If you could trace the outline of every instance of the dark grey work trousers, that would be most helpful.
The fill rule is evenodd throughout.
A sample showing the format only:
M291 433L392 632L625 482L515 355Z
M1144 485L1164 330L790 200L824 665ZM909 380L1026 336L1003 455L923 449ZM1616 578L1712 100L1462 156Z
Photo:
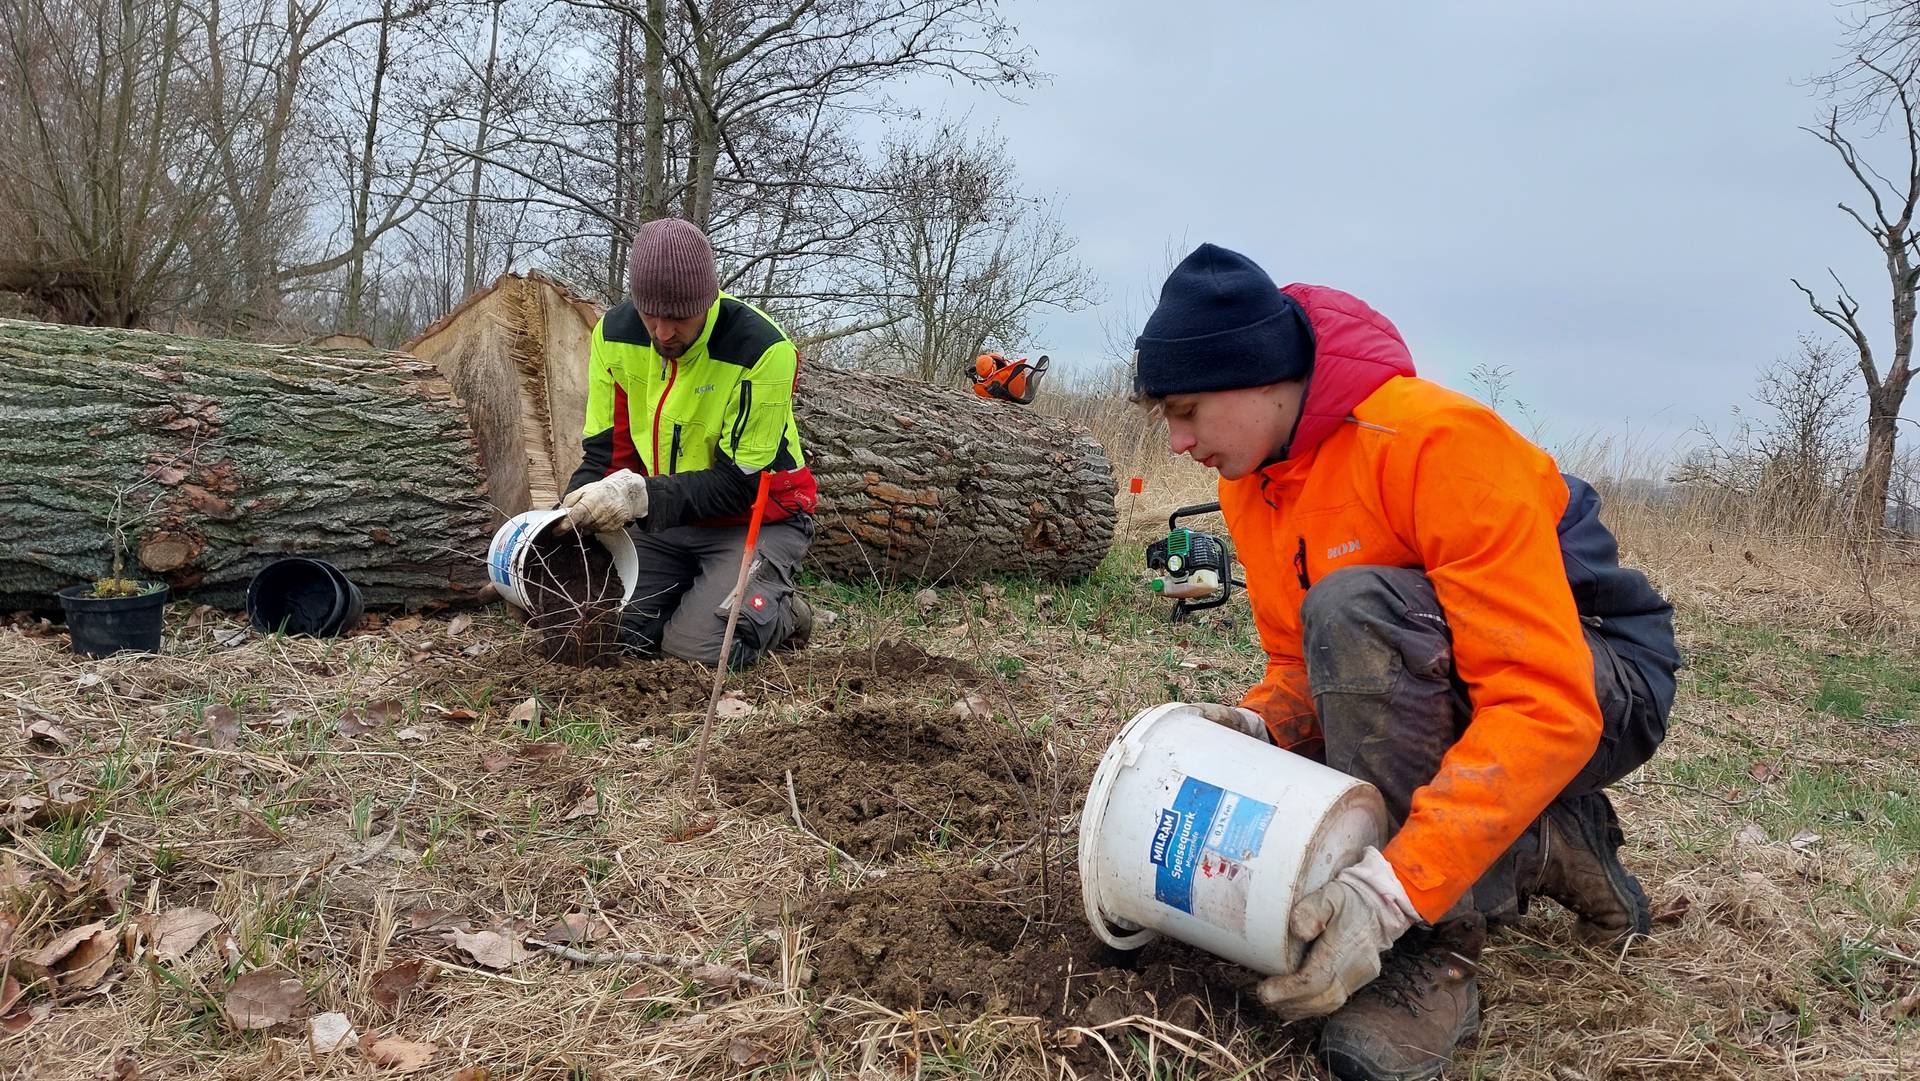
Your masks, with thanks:
M1443 755L1460 738L1472 716L1471 701L1454 667L1451 632L1431 581L1420 570L1359 565L1338 570L1311 587L1303 604L1303 643L1309 685L1324 736L1326 764L1379 788L1396 830L1405 822L1413 793L1436 777ZM1648 761L1666 734L1666 721L1638 672L1616 652L1608 640L1588 625L1585 635L1593 656L1595 687L1604 725L1598 749L1557 800L1572 803L1605 799L1602 790ZM1512 918L1525 903L1516 882L1527 855L1537 853L1541 824L1536 822L1454 908L1457 915L1476 910L1490 919Z
M684 525L653 533L630 527L639 558L638 584L623 617L622 639L627 648L646 656L667 655L710 665L718 663L733 592L745 546L747 527ZM754 561L736 628L730 667L744 668L784 641L795 626L790 602L796 573L813 536L811 518L794 518L763 524L758 537Z

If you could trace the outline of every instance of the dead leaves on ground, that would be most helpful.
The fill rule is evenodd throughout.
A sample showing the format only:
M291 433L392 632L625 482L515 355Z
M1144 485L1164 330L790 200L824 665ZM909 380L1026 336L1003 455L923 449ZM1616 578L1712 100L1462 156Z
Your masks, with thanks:
M93 988L104 978L118 954L119 935L107 929L105 921L95 921L66 931L42 948L17 958L15 963L37 978L51 979L61 990L81 991Z
M497 970L507 969L533 955L519 940L517 936L509 936L493 930L487 930L471 933L455 930L452 934L453 944L482 966Z
M244 974L234 981L223 1000L223 1007L230 1021L240 1030L257 1030L288 1022L305 1006L306 996L301 982L283 969L266 968Z
M358 1047L360 1054L372 1064L394 1072L407 1073L424 1068L432 1058L436 1050L434 1044L411 1041L395 1037L380 1037L370 1033L359 1040Z
M169 911L153 920L149 936L153 958L164 963L178 962L209 933L223 922L220 917L201 909L184 908Z
M397 1013L405 999L431 982L438 970L425 967L425 961L418 957L389 967L376 974L370 984L369 993L376 1003L390 1013Z

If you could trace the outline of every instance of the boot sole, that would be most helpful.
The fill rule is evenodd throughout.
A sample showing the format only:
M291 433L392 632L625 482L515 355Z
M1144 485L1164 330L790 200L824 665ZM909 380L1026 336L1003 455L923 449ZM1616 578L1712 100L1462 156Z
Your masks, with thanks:
M1389 1070L1367 1060L1356 1052L1342 1048L1322 1047L1322 1055L1334 1076L1341 1081L1433 1081L1441 1076L1452 1063L1454 1052L1462 1042L1477 1031L1481 1022L1481 1001L1476 988L1472 1004L1453 1033L1445 1057L1438 1062L1400 1071Z

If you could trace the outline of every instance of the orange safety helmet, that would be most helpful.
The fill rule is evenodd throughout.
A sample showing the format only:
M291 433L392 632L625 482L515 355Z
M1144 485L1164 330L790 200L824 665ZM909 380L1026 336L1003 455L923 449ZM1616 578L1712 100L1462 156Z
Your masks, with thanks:
M1023 358L1012 360L996 351L979 355L974 362L973 383L974 392L982 398L995 399L1030 405L1037 393L1039 383L1049 364L1049 357L1043 355L1032 363Z

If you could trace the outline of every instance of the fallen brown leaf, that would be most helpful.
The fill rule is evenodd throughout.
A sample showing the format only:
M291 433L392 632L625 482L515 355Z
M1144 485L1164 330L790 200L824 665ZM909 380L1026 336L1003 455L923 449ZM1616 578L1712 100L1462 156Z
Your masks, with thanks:
M593 943L612 935L612 927L605 921L592 913L572 913L562 917L545 935L545 940L557 944L568 945Z
M566 745L556 742L523 742L515 749L520 757L536 763L549 763L565 758L567 753Z
M485 967L500 970L507 969L531 956L532 952L518 941L496 931L486 930L472 933L456 930L452 935L454 944L473 958L475 962Z
M742 1037L735 1037L730 1043L728 1056L733 1064L744 1069L767 1065L779 1057L778 1052L765 1044Z
M572 821L583 818L590 818L596 816L598 812L598 795L590 790L573 805L563 817L561 821Z
M396 1011L404 998L430 982L435 970L425 969L423 959L416 958L394 965L374 975L370 985L370 993L375 1002L388 1011Z
M450 1081L490 1081L491 1076L488 1070L483 1067L464 1067L451 1076Z
M400 742L409 743L425 742L428 737L413 726L398 730L395 734L395 739Z
M182 908L164 913L155 921L151 936L153 956L160 962L173 962L182 959L209 933L223 922L218 916L203 910L192 908Z
M450 636L458 636L468 629L473 624L473 615L464 613L454 617L448 624L446 633Z
M408 634L419 630L424 625L424 620L418 616L407 616L394 620L388 624L388 630L395 634Z
M28 741L40 743L63 749L74 743L74 736L69 730L57 724L52 719L40 719L25 727L25 736Z
M1782 769L1778 763L1762 759L1751 763L1748 772L1750 777L1755 781L1763 784L1772 781L1780 775Z
M469 722L478 719L478 713L470 708L461 707L442 711L445 718L450 721L463 722Z
M305 1005L305 993L299 980L283 969L267 968L247 973L237 978L229 989L224 1000L225 1012L234 1025L243 1030L254 1030L266 1028L289 1021Z
M96 986L104 977L118 957L119 937L114 931L101 930L80 944L54 967L60 987L67 990L85 990Z
M726 692L716 705L715 716L721 719L731 719L748 716L754 713L756 709L755 705L733 692Z
M208 745L216 749L231 749L235 747L241 725L238 712L230 706L222 705L213 705L205 710L204 716L207 727Z
M1913 1017L1920 1012L1920 990L1903 996L1886 1004L1882 1011L1884 1018L1889 1021L1900 1021Z
M508 719L509 723L516 725L529 726L538 722L542 713L541 705L537 698L530 697L518 704L510 713Z
M505 751L493 750L482 754L479 764L481 770L488 774L496 774L503 771L512 764L512 756Z
M40 949L22 956L17 960L33 968L50 972L70 954L105 928L105 921L95 921L69 930Z
M360 1039L359 1048L361 1055L375 1065L397 1072L410 1072L423 1068L435 1053L435 1045L405 1040L395 1037L380 1037L370 1034Z
M0 975L0 1017L10 1013L22 993L22 989L18 981L11 973Z
M0 1038L11 1038L19 1036L34 1024L48 1016L51 1010L50 1005L44 1002L34 1004L16 1012L0 1018Z
M382 725L358 709L349 708L341 712L338 722L338 729L342 735L351 738L358 738L378 730Z
M366 706L365 714L368 721L381 725L388 725L403 719L405 712L404 704L395 699L385 699Z

